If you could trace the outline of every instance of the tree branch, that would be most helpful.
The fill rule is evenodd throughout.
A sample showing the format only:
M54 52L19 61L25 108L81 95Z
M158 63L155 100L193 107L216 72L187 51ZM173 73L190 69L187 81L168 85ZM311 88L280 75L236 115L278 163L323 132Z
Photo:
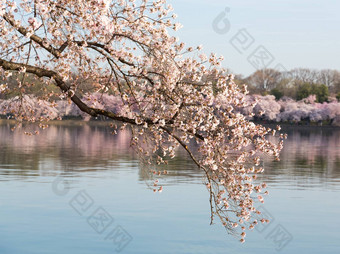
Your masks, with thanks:
M59 58L60 54L60 51L56 49L52 46L50 45L46 45L46 44L42 38L34 34L32 34L29 38L41 46L41 47L45 49L50 53L57 58ZM3 17L6 21L20 33L25 36L30 32L25 28L21 26L16 25L16 23L14 19L7 14L4 14Z

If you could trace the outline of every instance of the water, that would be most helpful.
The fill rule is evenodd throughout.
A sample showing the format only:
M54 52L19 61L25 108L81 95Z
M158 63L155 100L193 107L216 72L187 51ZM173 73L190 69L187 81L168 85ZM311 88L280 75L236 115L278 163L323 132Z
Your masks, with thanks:
M117 136L110 135L110 130L104 123L94 123L70 122L53 125L36 137L29 137L19 132L10 132L11 125L7 122L1 122L0 129L0 254L70 253L74 254L99 253L272 253L340 253L339 237L340 233L340 129L290 128L285 130L289 134L279 163L268 160L264 162L266 170L262 178L268 183L270 194L263 206L268 216L273 217L269 225L247 233L246 243L242 244L235 238L225 232L221 225L217 224L210 226L210 212L207 189L202 185L202 174L193 164L185 153L180 152L176 160L168 167L169 175L162 179L165 187L163 193L154 193L150 190L145 169L141 168L136 157L129 147L129 134L121 131Z

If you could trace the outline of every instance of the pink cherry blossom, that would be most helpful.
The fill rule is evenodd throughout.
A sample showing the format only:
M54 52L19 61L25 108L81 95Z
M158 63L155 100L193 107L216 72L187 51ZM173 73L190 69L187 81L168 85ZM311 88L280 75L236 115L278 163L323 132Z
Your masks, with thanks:
M262 154L278 159L284 137L268 128L249 121L254 116L273 121L283 119L297 121L310 115L311 109L301 103L276 102L272 96L248 98L246 86L241 88L234 82L234 76L219 66L224 58L213 53L196 56L202 46L187 46L171 34L182 26L173 19L172 7L164 0L118 1L100 0L61 0L57 1L47 0L30 1L22 0L18 6L14 0L0 0L0 70L5 84L10 81L12 89L1 89L10 99L0 103L1 112L11 114L19 121L40 122L43 129L47 126L46 121L70 115L79 115L86 119L101 117L122 123L121 129L127 128L131 133L131 145L139 156L143 166L156 167L160 164L166 164L168 159L174 157L176 149L182 148L197 166L204 172L206 186L208 190L212 224L216 217L229 232L240 234L239 220L250 226L258 204L255 192L261 193L261 183L257 183L257 175L265 170L260 166ZM313 113L318 120L327 107L321 106ZM27 92L36 85L42 88L34 96ZM153 167L149 174L159 177L163 172ZM151 189L155 192L164 190L156 183ZM337 107L333 104L331 112Z

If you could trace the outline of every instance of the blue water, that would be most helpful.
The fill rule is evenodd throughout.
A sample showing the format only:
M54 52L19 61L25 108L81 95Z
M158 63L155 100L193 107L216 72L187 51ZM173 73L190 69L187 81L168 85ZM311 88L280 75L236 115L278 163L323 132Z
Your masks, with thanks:
M19 132L10 132L10 124L1 122L0 129L0 254L57 253L83 254L92 253L271 253L340 253L340 201L340 130L335 129L291 128L286 129L289 135L280 163L265 161L266 171L262 178L268 183L270 193L263 206L268 216L272 217L271 223L266 226L247 232L246 242L242 245L237 238L227 234L221 224L210 225L210 210L207 190L202 184L203 175L190 161L184 153L179 152L179 158L168 167L169 175L161 179L165 190L161 193L155 193L148 187L150 183L145 170L139 164L138 160L129 147L129 133L120 133L116 136L109 135L109 128L102 124L93 123L89 125L77 122L60 125L53 125L36 137L28 137Z

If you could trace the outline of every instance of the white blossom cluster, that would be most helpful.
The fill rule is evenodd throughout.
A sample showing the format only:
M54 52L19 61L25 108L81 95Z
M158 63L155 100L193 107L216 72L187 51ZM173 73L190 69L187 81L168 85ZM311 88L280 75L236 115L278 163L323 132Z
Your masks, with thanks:
M246 115L235 109L249 108L246 98L247 91L238 87L233 80L233 76L221 68L222 58L213 53L208 55L199 52L203 47L188 47L168 31L180 29L181 25L175 22L172 7L163 0L115 0L58 0L0 0L0 71L5 80L13 72L17 72L14 89L6 85L1 88L5 94L13 92L19 94L9 102L2 102L2 107L20 121L46 121L56 117L55 107L62 114L74 114L76 110L67 103L72 102L81 111L94 117L103 116L130 126L132 134L131 143L144 163L156 168L158 163L166 163L168 159L174 157L176 148L181 146L200 169L204 171L206 184L210 195L211 221L218 217L229 232L238 232L243 243L246 229L253 229L258 222L266 223L266 219L258 220L257 204L264 201L266 183L257 183L256 176L264 170L260 165L260 155L266 154L278 159L284 135L277 134L275 129L267 128L249 121ZM44 94L35 99L27 94L27 89L32 86L27 77L27 73L34 75L46 86L39 92ZM155 180L155 191L163 191L162 186ZM269 141L268 136L278 136L275 142ZM46 89L54 84L59 91ZM154 168L150 173L160 175ZM66 100L61 103L56 98Z

